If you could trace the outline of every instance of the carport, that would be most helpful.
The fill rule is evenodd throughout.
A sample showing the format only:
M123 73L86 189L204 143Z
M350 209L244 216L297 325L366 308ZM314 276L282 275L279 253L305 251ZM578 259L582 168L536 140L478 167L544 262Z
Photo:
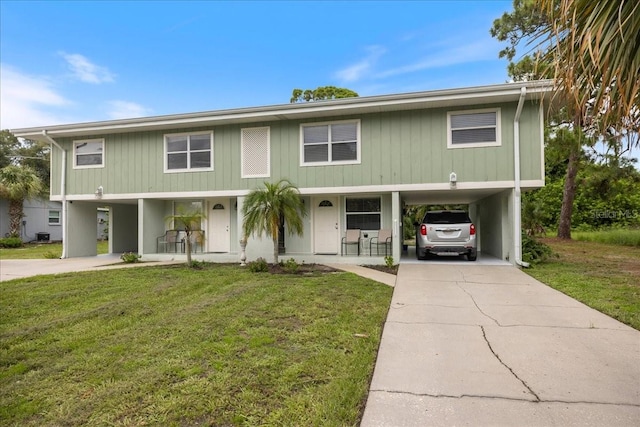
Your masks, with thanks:
M109 212L109 253L138 252L138 211L137 200L105 203L99 200L93 201L79 201L67 201L65 221L66 233L66 238L63 243L65 249L66 257L84 257L97 255L96 238L96 221L98 208L106 208Z
M516 245L513 235L514 225L514 211L513 207L514 193L514 188L450 188L450 189L419 191L407 191L400 194L403 206L426 205L453 205L464 204L469 206L469 215L476 227L477 248L481 260L483 256L498 260L513 262ZM415 250L410 248L410 254L415 258Z

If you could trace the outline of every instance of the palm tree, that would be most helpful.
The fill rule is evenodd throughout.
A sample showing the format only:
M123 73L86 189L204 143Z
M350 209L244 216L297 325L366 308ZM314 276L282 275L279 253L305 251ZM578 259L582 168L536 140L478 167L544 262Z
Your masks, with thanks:
M21 233L21 223L23 216L23 203L25 199L30 199L38 196L42 188L42 183L35 172L31 168L10 165L0 169L0 197L4 198L9 200L9 234L13 237L19 237Z
M276 183L264 182L264 189L253 189L245 199L242 211L244 219L243 225L244 237L254 233L260 236L264 233L272 238L274 247L273 257L274 263L278 264L278 243L281 218L287 226L290 234L296 234L300 236L303 234L303 223L302 219L306 214L305 206L296 187L285 178Z
M638 126L638 111L640 107L640 37L640 3L636 0L539 0L541 10L549 16L550 27L542 28L537 37L550 43L550 47L543 59L551 63L559 88L581 120L577 123L587 122L598 126L602 134L611 128L621 129Z
M193 232L201 230L201 224L203 219L207 219L201 209L186 209L179 207L176 210L175 215L171 215L166 218L166 222L173 222L175 228L184 229L186 237L185 238L185 244L187 259L187 264L190 268L192 265L192 238Z

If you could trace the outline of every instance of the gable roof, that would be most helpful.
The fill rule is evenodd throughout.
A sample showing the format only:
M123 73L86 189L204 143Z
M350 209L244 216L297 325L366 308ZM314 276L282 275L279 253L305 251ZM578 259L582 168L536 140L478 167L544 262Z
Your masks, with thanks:
M239 124L260 121L271 121L318 118L342 115L371 113L442 107L468 106L491 103L517 102L523 87L527 87L527 99L541 99L544 94L553 91L552 80L539 81L508 83L503 84L387 95L357 97L313 102L220 110L201 112L70 124L15 129L11 130L15 136L36 140L44 140L43 131L52 137L64 137L170 129L195 126L212 126L228 124Z

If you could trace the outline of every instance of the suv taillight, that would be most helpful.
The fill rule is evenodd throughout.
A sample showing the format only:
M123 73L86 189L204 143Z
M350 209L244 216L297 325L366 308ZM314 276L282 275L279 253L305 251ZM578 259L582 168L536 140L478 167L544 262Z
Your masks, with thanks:
M421 224L420 228L420 232L422 236L426 236L427 234L427 228L425 224Z
M470 227L470 235L475 235L476 233L476 229L474 224L471 224Z

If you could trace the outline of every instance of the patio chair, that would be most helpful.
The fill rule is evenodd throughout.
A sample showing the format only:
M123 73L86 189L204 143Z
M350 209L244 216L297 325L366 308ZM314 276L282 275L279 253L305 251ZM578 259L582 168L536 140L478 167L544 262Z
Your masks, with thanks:
M204 252L204 231L202 230L195 230L191 232L190 240L192 249L194 253L198 253L198 247L200 248L200 252Z
M371 257L373 255L372 248L375 244L376 248L376 254L380 256L379 247L384 245L385 251L385 257L388 256L388 251L391 247L392 241L392 234L390 229L379 229L377 237L372 237L369 242L369 252Z
M178 246L180 246L182 252L184 252L184 240L179 238L179 230L167 230L164 235L157 237L157 249L158 253L164 252L168 252L168 249L172 247L174 252L178 252ZM164 249L161 251L160 249Z
M356 245L358 257L360 254L360 229L351 229L346 231L346 235L342 239L341 252L342 256L346 251L348 255L348 245Z

